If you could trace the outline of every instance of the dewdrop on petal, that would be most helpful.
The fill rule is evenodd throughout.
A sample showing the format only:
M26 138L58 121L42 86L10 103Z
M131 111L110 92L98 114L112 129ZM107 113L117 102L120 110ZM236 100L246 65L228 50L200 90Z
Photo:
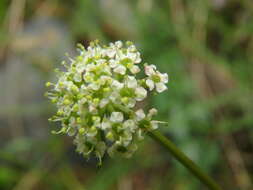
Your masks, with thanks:
M136 110L136 103L145 100L151 91L155 91L160 93L167 89L168 76L158 71L155 65L142 64L141 55L132 42L123 43L121 40L103 47L95 40L86 50L83 46L79 45L79 55L74 58L70 58L70 64L64 63L66 70L61 72L57 70L58 81L54 84L50 82L46 82L46 86L51 88L47 95L51 102L55 104L58 110L56 114L49 120L61 122L62 128L54 134L62 133L74 137L74 143L77 147L77 152L88 158L92 153L99 158L100 162L106 151L110 156L119 155L130 157L136 151L138 141L143 139L146 131L152 130L156 129L161 122L153 120L153 116L157 115L157 111L154 107L145 113L143 109ZM139 76L141 72L147 75L143 77Z

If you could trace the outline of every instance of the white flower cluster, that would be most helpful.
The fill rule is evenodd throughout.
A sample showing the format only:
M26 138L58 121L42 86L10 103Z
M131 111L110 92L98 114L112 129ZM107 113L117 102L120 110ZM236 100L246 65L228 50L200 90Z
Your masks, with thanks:
M152 107L146 115L142 109L136 111L135 106L137 101L142 101L147 97L148 91L156 90L159 94L167 89L166 84L168 81L168 76L159 72L154 65L142 65L140 54L131 42L123 44L120 40L107 46L102 46L97 42L92 42L88 48L80 47L80 54L68 64L64 63L67 70L64 72L57 71L58 75L58 82L55 84L48 82L46 86L52 86L51 90L47 92L47 96L57 105L58 110L55 116L50 119L53 121L61 121L62 127L58 133L65 133L74 137L74 142L77 146L77 151L81 153L85 156L89 156L92 152L101 159L106 151L112 156L116 153L120 153L127 157L131 156L133 152L137 149L136 142L143 138L143 133L148 130L153 130L157 128L159 122L151 119L158 111ZM137 75L141 70L141 66L144 67L146 77L138 79Z

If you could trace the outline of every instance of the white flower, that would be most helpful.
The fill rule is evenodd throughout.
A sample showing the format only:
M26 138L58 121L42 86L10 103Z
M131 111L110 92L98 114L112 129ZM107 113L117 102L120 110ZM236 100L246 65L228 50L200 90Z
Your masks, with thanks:
M128 104L126 106L129 108L133 108L135 106L136 102L136 100L131 98L130 100L129 98Z
M135 44L134 46L133 44L129 46L128 49L129 52L136 52L137 50L135 46Z
M112 84L112 88L114 88L118 90L122 89L124 86L124 84L117 81L118 80L113 80Z
M144 111L141 109L140 109L135 112L137 121L143 120L146 116L145 115Z
M119 95L118 91L113 91L109 97L109 98L112 102L116 102L119 97Z
M108 76L103 75L103 76L100 77L99 82L100 85L104 85L106 82L111 81L112 81L112 78Z
M115 45L117 48L122 48L123 44L122 41L117 41L116 40Z
M122 112L112 112L112 113L110 117L110 121L117 123L119 123L123 121L124 117Z
M168 74L167 73L163 73L163 74L159 72L159 77L160 75L161 82L166 83L168 82Z
M126 129L130 130L131 132L135 132L134 131L137 127L136 122L135 124L134 120L128 119L130 120L126 120L123 124L123 128Z
M157 92L161 93L162 92L166 90L167 88L167 87L164 83L160 82L161 83L156 83L156 88Z
M116 73L118 73L122 75L124 75L126 72L126 68L122 65L117 65L119 66L115 67L113 71Z
M167 89L167 86L165 85L168 81L168 75L165 73L163 74L158 71L156 71L156 67L153 65L145 65L145 73L148 77L145 82L146 84L149 88L149 90L153 90L155 86L158 93L160 93Z
M148 86L150 90L153 90L155 85L155 83L153 82L154 81L148 78L146 81L146 85Z
M119 41L109 44L109 46L100 46L98 42L94 40L87 49L80 47L80 54L75 58L70 58L70 64L64 64L67 70L62 72L57 70L58 81L55 84L51 83L47 83L48 87L54 88L47 93L48 97L57 107L57 113L50 119L53 121L61 121L61 128L56 134L63 133L73 137L78 152L88 157L93 153L101 160L106 150L111 156L116 153L129 158L137 148L136 142L143 139L143 133L148 130L155 130L161 122L153 120L153 116L157 114L157 110L152 107L147 114L141 109L134 111L136 107L136 102L144 100L148 94L148 90L152 90L156 89L157 92L162 92L167 89L168 75L159 72L155 65L144 65L146 77L139 76L137 75L142 67L137 65L142 62L140 53L137 49L131 42L123 43Z
M150 124L151 122L151 126L150 126L152 130L154 130L158 128L158 122L156 121L151 121Z
M126 147L130 144L132 140L132 136L131 132L129 132L126 130L122 136L120 138L120 144L121 144L125 147Z
M140 63L142 61L140 57L140 53L139 52L135 53L137 54L135 60L134 59L135 63Z
M156 110L158 109L153 108L149 110L148 117L151 118L155 115L156 115L158 111Z
M81 82L82 81L82 77L81 73L75 72L77 73L75 73L73 78L75 82Z
M109 62L109 64L111 68L115 68L118 64L118 61L114 60L115 59L110 59Z
M101 107L99 108L102 108L106 106L109 102L109 99L107 98L103 98L100 102L99 106Z
M88 85L88 88L94 90L99 90L100 86L98 83L92 83Z
M130 70L132 74L136 74L140 72L140 68L136 65L133 65L130 69Z
M89 108L89 112L93 112L96 113L97 111L96 107L93 105L89 105L88 110Z
M116 54L116 51L113 49L108 49L106 53L106 54L109 58L113 58Z
M104 119L103 120L101 124L101 129L106 130L106 129L110 129L111 127L111 122L107 119L106 118Z
M134 88L134 90L137 86L137 79L136 81L135 77L131 76L128 76L126 82L128 88Z
M145 69L145 73L147 76L151 76L155 74L156 66L154 65L147 65L143 68Z
M141 101L146 98L147 94L147 91L142 87L137 87L135 91L136 95L136 99L137 101Z

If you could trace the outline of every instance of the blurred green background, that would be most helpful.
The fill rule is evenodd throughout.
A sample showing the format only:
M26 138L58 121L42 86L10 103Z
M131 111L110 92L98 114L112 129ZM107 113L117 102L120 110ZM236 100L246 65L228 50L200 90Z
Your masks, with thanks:
M106 158L101 169L96 168L97 159L92 158L87 161L75 152L75 148L70 137L52 135L50 131L57 128L57 124L46 121L55 110L43 95L45 91L44 82L54 80L54 68L59 66L64 57L65 51L74 56L77 42L87 46L90 40L98 39L103 43L119 40L132 40L142 52L144 61L157 65L161 72L167 72L170 77L169 89L164 93L148 100L143 106L153 106L159 109L159 119L169 122L168 126L161 126L160 130L175 142L178 146L225 189L234 190L252 190L253 166L253 51L253 2L248 0L81 0L0 0L0 7L0 159L0 190L7 190L141 190L199 190L206 189L162 148L148 137L139 145L139 149L131 159Z

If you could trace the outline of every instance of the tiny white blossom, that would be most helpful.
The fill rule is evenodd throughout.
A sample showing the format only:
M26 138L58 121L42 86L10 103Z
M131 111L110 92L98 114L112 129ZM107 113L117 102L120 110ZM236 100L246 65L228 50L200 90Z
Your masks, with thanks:
M128 89L129 88L135 88L133 89L137 88L138 83L137 85L137 79L136 81L135 77L131 76L128 76L126 81Z
M114 68L114 72L117 73L122 74L120 75L124 75L126 72L126 68L122 65L118 65L118 66Z
M119 123L123 121L124 117L123 118L123 113L119 112L112 112L112 113L110 117L110 121L117 123Z
M103 130L111 128L111 123L108 119L104 119L101 124L101 127Z
M123 89L124 84L117 81L118 80L113 80L112 85L113 88L120 90L122 87Z
M149 77L146 80L146 85L150 88L148 89L153 90L155 86L158 93L160 93L166 90L167 88L167 86L165 85L168 81L168 75L165 73L163 74L156 70L156 67L153 65L145 65L145 74Z
M136 102L136 100L135 99L131 99L127 102L129 103L126 105L128 108L133 108L135 106Z
M147 91L142 87L137 87L135 91L136 95L136 99L137 101L141 101L146 98L147 94Z
M97 83L92 83L88 85L88 89L89 88L93 90L98 90L100 87L101 86Z
M156 110L158 109L153 108L149 110L148 117L151 118L155 115L156 115L158 111Z
M145 68L145 74L148 76L154 75L155 73L156 66L154 65L147 65L143 68Z
M161 83L156 83L156 88L157 92L161 93L162 92L166 90L167 88L167 87L164 83L160 82Z
M109 62L109 64L111 68L115 68L118 64L118 62L116 60L112 59L110 59Z
M136 122L135 124L134 120L129 119L127 120L123 123L123 128L126 129L130 130L131 132L135 132L134 131L137 127Z
M113 49L108 49L106 53L109 58L113 58L116 54L116 51Z
M141 109L140 109L135 112L137 121L143 120L145 118L145 114L143 110Z
M89 112L97 112L97 110L95 106L93 105L89 105Z
M107 98L103 98L100 102L99 106L101 107L99 108L102 108L106 106L109 102L109 99Z
M150 126L152 130L154 130L158 128L158 122L156 121L151 121L151 126Z
M154 81L148 78L146 81L146 85L148 86L150 90L153 90L155 86L155 83L153 82Z
M81 82L82 81L82 77L81 73L77 73L79 72L75 73L73 78L75 82Z
M116 40L115 45L117 48L122 48L123 44L122 41L117 41Z
M140 72L140 68L136 65L133 65L130 69L130 70L132 74L136 74Z

